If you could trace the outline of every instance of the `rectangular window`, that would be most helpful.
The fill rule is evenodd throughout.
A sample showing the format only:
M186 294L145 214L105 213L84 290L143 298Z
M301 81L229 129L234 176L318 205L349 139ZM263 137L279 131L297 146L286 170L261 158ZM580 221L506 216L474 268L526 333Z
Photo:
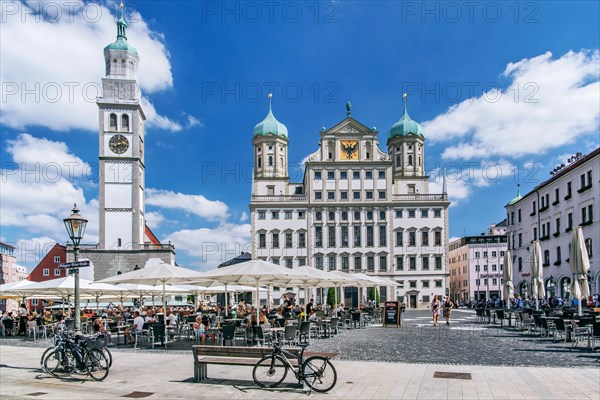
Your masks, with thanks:
M412 288L416 288L417 286L417 282L415 281L409 281L409 287Z
M533 236L534 240L537 240L537 227L533 227ZM513 249L514 247L514 242L513 244ZM513 238L514 240L514 237Z
M348 175L347 176L347 171L340 171L340 180L342 180L347 179Z
M328 190L327 195L328 200L335 200L335 192L331 191L329 191Z
M322 192L320 191L315 191L315 199L317 200L321 200L322 198Z
M365 198L369 200L372 199L373 199L373 192L371 191L366 191L365 194Z
M382 271L387 271L387 256L383 255L379 257L379 270Z
M305 219L305 212L302 211L298 211L298 219Z
M414 231L409 231L409 246L416 246L416 232Z
M330 180L334 180L335 178L335 171L328 171L327 174L327 179Z
M259 248L266 248L266 234L262 233L260 233L259 236Z
M572 213L568 213L567 218L567 232L571 230L572 230L573 224L573 215Z
M395 210L395 217L398 218L402 218L402 210Z
M429 288L430 286L429 287L430 282L428 281L422 281L422 287L425 288Z
M429 270L429 256L422 256L422 270Z
M277 233L273 233L272 236L272 247L275 248L279 248L279 234Z
M426 209L422 209L421 212L421 217L424 218L428 218L428 210Z
M367 225L366 228L366 237L367 235L366 242L366 246L373 246L374 244L374 227L371 225Z
M315 246L317 247L321 247L323 246L323 242L322 235L323 235L321 226L316 226L315 229Z
M522 233L519 233L518 236L518 246L521 247L522 247Z
M404 262L403 264L404 258L402 257L396 257L396 270L401 271L405 270L404 269Z
M272 219L274 220L278 220L279 218L279 212L277 211L273 211L272 214Z
M354 268L356 271L360 271L362 268L362 258L359 256L355 256L354 259Z
M396 246L398 247L403 246L403 231L396 231Z
M409 256L409 270L414 271L416 270L416 256Z
M437 246L441 246L442 244L442 240L441 231L434 231L434 245Z
M291 258L286 258L285 260L286 268L292 269L293 267L293 259Z
M517 211L518 219L518 223L520 223L522 219L521 214L521 209L518 209Z
M371 179L373 178L373 174L372 171L365 171L365 179Z
M341 246L344 247L348 247L349 245L349 239L348 226L344 226L346 225L342 226L341 227L341 242L342 240Z
M429 233L425 231L423 231L422 233L421 231L422 237L422 246L428 246L429 244Z
M442 257L440 256L436 256L435 259L435 270L441 270L442 268Z
M378 199L381 200L385 200L386 198L386 191L379 191L378 194Z
M314 174L314 179L317 180L321 180L322 178L321 171L315 171Z
M60 256L54 256L54 263L60 263Z
M290 220L288 219L292 219L292 211L285 211L284 216L284 218Z
M360 179L360 171L353 171L353 179Z
M581 209L581 224L583 224L587 222L587 209L588 208L584 207L582 208Z
M43 271L43 276L50 276L50 269L48 268L44 268Z
M415 218L415 210L408 210L408 218Z
M342 256L341 259L341 266L342 270L346 271L349 270L349 257L347 256Z
M57 277L61 275L61 270L59 268L55 268L54 271L54 276L58 276Z
M437 209L435 210L434 211L434 217L437 218L441 218L441 210Z
M259 220L263 220L266 219L266 212L264 211L259 211L258 214L258 218Z
M368 256L367 259L367 270L372 272L375 270L374 257L372 256Z
M304 257L300 257L299 256L298 261L299 266L306 266L306 258Z
M359 225L354 225L353 228L353 234L354 240L353 240L355 248L356 247L361 247L361 241L362 243L361 236L361 226Z
M336 270L336 257L334 256L329 256L328 259L328 270L331 271Z
M592 205L588 205L588 223L592 223L593 221L593 207Z
M336 228L335 226L328 226L328 246L331 247L335 247L336 245L336 230L335 232Z
M347 200L348 198L348 193L347 191L344 191L340 192L340 199L343 200Z
M299 232L298 235L298 247L301 248L305 248L306 246L306 234L303 232Z
M285 232L285 247L287 248L291 248L293 245L292 234L291 232L287 232L286 234Z
M319 256L315 257L315 268L320 269L318 270L323 270L323 257Z
M566 192L565 200L569 200L567 199L571 198L572 187L572 183L570 182L571 181L567 182L567 188Z
M353 191L353 199L356 200L360 200L360 191Z
M437 288L441 288L442 286L442 281L440 280L436 280L435 283L435 287ZM465 284L466 286L466 283Z
M385 171L381 170L379 171L378 172L378 178L380 179L384 179L386 178L385 174L386 175Z
M278 265L280 265L280 258L272 258L272 263Z
M387 246L387 239L386 228L388 228L384 225L380 225L382 226L379 226L379 246Z

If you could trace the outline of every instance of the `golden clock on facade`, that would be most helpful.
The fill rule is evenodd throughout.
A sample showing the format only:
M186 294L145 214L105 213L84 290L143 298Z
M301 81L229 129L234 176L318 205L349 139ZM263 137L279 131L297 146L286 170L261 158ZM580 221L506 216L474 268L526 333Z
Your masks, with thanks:
M358 160L359 152L359 142L356 140L344 140L340 142L340 158L343 160Z
M112 136L109 141L109 147L112 152L116 154L121 154L125 153L128 149L129 147L129 143L126 137L122 135L118 134L113 136Z

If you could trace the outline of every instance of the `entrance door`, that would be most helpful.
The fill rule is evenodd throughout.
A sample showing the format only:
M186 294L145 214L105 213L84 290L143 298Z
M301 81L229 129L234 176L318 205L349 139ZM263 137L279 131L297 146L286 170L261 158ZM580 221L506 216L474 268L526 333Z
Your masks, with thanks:
M409 295L409 307L412 309L416 309L417 307L417 295Z

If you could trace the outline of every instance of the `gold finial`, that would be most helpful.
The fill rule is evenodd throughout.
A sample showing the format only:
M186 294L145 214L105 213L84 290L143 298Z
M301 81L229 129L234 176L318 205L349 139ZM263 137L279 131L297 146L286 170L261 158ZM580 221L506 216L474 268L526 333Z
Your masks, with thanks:
M119 6L121 9L124 8L124 5L123 1L121 1Z

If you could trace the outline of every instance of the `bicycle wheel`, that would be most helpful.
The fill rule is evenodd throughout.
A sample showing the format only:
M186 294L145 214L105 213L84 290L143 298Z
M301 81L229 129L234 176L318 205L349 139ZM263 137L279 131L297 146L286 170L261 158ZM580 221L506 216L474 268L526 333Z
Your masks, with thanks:
M253 379L256 384L261 387L275 387L282 383L287 375L288 367L281 356L265 356L253 367Z
M46 358L50 353L56 349L56 347L52 346L54 347L50 347L45 350L40 359L40 369L45 372L49 372L45 370L45 362Z
M57 378L70 375L74 372L74 360L72 355L70 352L61 350L54 350L47 354L44 360L44 365L43 370L48 373Z
M107 358L100 350L92 349L86 353L85 358L85 364L88 370L88 375L93 379L97 381L101 381L105 379L109 372L109 362Z
M313 356L305 360L301 367L301 371L305 381L315 392L327 392L333 388L337 381L337 373L334 367L327 358L319 356Z
M113 358L111 353L107 347L105 347L101 349L100 350L105 357L107 358L109 367L112 367Z

